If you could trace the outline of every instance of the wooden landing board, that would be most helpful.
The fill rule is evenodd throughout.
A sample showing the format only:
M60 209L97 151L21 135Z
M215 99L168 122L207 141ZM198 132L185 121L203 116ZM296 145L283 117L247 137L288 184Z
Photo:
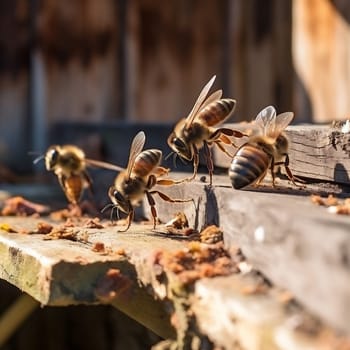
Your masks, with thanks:
M194 198L194 203L166 205L157 200L159 217L166 221L172 216L174 211L184 211L192 225L199 229L210 223L215 223L223 229L225 242L228 247L237 244L241 247L245 256L273 282L290 290L303 304L330 324L350 333L350 315L347 311L350 307L350 217L332 214L324 207L318 206L311 202L310 193L318 193L321 189L310 185L303 190L288 187L282 182L282 186L273 190L269 184L257 189L233 190L226 176L218 176L213 179L214 186L210 188L204 183L199 182L187 183L178 186L166 187L161 189L173 198Z
M116 233L116 227L107 226L99 229L90 229L76 224L75 228L82 235L77 242L65 239L45 240L43 234L10 233L0 229L0 277L27 292L44 305L63 306L74 304L85 304L108 303L116 307L173 343L180 349L196 349L220 347L230 349L238 345L245 350L275 349L285 350L289 343L301 350L316 348L321 345L323 350L334 350L338 344L350 345L350 340L340 336L334 330L319 322L302 308L293 302L292 307L290 294L269 284L246 262L240 259L225 273L210 277L211 266L204 262L201 278L193 278L193 272L178 274L179 268L187 266L191 257L199 254L198 267L207 256L207 249L213 254L222 251L222 245L190 243L161 236L156 232L164 232L164 226L160 225L155 232L145 225L133 225L129 233ZM1 217L1 226L34 230L42 219ZM104 242L105 252L96 252L91 248L98 242ZM212 262L212 266L223 266L218 255ZM242 256L236 248L231 257ZM199 347L188 347L196 343ZM183 264L179 263L184 256Z
M296 126L289 126L286 130L290 143L289 155L290 157L290 167L293 174L315 180L330 181L343 184L350 186L350 133L342 133L339 128L332 128L331 126L319 125L300 125ZM214 163L217 167L228 168L232 160L215 147L213 147ZM244 130L241 124L227 124L227 126L236 129Z
M120 276L110 277L117 279L116 285L110 285L111 289L117 286L116 295L121 291L121 295L114 300L119 309L157 333L165 337L174 336L174 332L169 323L169 315L165 312L160 303L156 303L142 286L150 283L151 271L143 267L152 252L163 249L172 250L178 249L182 246L180 242L157 236L152 233L149 226L135 227L128 234L117 233L118 227L107 227L103 229L91 229L77 225L73 229L80 234L78 242L65 239L46 240L42 234L9 233L0 229L0 250L1 262L0 277L32 296L43 305L56 306L64 306L78 304L96 304L110 302L98 291L102 289L108 294L108 284L104 288L105 280L110 269L116 269L120 271ZM38 222L47 221L42 219L7 217L0 217L1 225L6 225L16 229L32 231L36 229ZM100 252L95 252L93 246L99 242L103 243L104 247Z

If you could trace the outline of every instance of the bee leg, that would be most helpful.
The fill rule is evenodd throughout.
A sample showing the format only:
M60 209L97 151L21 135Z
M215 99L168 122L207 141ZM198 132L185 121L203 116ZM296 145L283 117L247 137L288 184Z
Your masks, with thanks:
M258 187L261 183L265 177L267 172L267 170L263 172L263 173L253 184L254 187Z
M57 175L59 183L69 203L74 204L72 205L76 205L78 204L76 200L71 195L70 197L68 189L66 185L67 178L61 174L59 174Z
M219 128L214 132L210 138L210 140L215 140L219 138L221 134L232 137L232 136L236 138L241 138L247 135L237 130L232 129L228 128ZM237 146L233 143L235 142L230 142L233 146L237 148ZM224 142L226 141L221 140Z
M194 180L196 176L198 171L199 161L199 154L198 150L194 145L193 148L193 165L194 169L193 170L193 174L189 177L179 180L165 179L161 179L156 181L156 184L163 185L167 186L180 184L185 182L189 182ZM163 173L167 174L167 171ZM151 186L152 187L147 187L149 188L153 187ZM157 171L156 174L157 176Z
M131 208L127 216L127 224L126 228L122 230L118 230L118 232L124 232L128 231L129 227L130 228L132 220L133 220L134 216L134 210L135 209Z
M65 186L66 177L61 174L59 174L57 175L59 183L64 192L66 192L66 184Z
M212 156L209 146L207 142L204 142L204 146L206 157L207 166L209 173L210 180L209 182L209 186L212 186L212 180L214 167L213 163Z
M168 175L168 174L170 170L171 169L167 168L164 167L159 166L153 171L156 176L159 176Z
M196 176L198 171L199 161L199 152L196 146L193 146L193 165L194 167L192 176L189 178L187 178L187 181L191 181L195 179Z
M285 162L281 162L284 166L288 177L291 182L297 187L299 187L298 186L295 181L297 181L301 183L305 183L305 181L293 175L289 167L289 155L287 153L283 155L285 156Z
M275 166L279 165L279 163L275 163L274 160L274 158L272 157L270 166L270 170L272 179L272 185L275 189L276 185L275 184L275 174L274 170Z
M220 142L219 139L218 141L214 141L217 146L218 146L221 151L225 153L225 154L231 158L235 157L233 156L235 155L230 154L224 147Z
M188 181L188 179L177 180L173 180L173 179L168 178L166 179L160 179L156 181L157 186L158 185L165 186L169 186L176 185L182 183L186 181Z
M93 186L93 182L91 178L87 172L85 170L83 173L83 176L89 190L91 196L93 197L94 193Z
M181 203L190 202L194 200L192 199L174 199L170 197L162 192L155 190L152 191L148 193L153 194L158 194L160 198L164 200L165 201L173 203Z
M175 184L179 184L185 182L189 182L194 180L198 172L199 160L199 153L198 149L194 146L193 147L193 172L192 176L185 178L181 180L175 181Z
M154 198L153 198L151 193L155 193L153 192L146 191L146 193L147 199L151 209L151 213L153 218L153 229L157 228L156 227L157 217L157 211L156 211Z

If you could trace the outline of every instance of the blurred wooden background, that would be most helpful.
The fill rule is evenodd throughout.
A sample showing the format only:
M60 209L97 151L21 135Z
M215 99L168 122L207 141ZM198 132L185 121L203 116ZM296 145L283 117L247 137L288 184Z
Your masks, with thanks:
M265 106L272 104L280 111L291 110L295 112L295 122L328 122L347 119L350 115L350 29L350 2L346 0L175 0L166 2L158 0L1 0L0 5L0 162L16 172L22 172L31 167L32 158L28 156L28 151L43 152L52 141L50 136L53 129L62 135L67 133L64 128L55 126L64 123L91 123L116 126L120 123L131 122L172 124L189 112L201 89L213 74L218 75L214 88L223 88L225 97L233 97L239 102L232 121L251 120ZM128 326L115 311L106 308L86 309L82 306L79 311L46 309L37 311L6 349L33 349L44 346L48 349L96 348L96 341L101 349L122 349L127 347L117 343L125 340L125 333L132 334L131 339L143 339L150 344L156 341L144 330L134 325ZM1 313L19 292L1 283ZM96 324L99 335L90 336L87 319ZM49 329L51 334L60 334L52 339L41 335ZM0 166L0 182L12 174L2 174ZM87 138L94 148L100 141ZM145 345L126 346L131 349L145 348ZM125 141L119 147L129 147Z
M292 110L296 113L295 122L328 122L335 119L348 119L350 110L349 85L350 66L349 33L350 6L348 0L263 0L187 0L169 1L166 5L160 0L2 0L0 4L0 160L19 170L29 161L23 156L30 150L43 151L49 143L48 132L57 122L71 121L103 123L122 121L173 123L189 112L200 90L213 74L217 75L216 88L223 87L225 97L235 97L239 103L233 120L249 120L255 117L258 111L269 104L275 105L279 111Z

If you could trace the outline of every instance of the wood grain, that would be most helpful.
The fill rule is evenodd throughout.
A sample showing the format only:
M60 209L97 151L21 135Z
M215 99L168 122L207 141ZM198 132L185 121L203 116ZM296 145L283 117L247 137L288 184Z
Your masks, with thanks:
M326 208L317 206L310 201L309 193L318 193L321 189L308 184L305 189L295 189L279 181L279 186L274 190L268 182L258 189L251 188L241 191L233 190L226 176L220 176L213 179L214 187L210 188L199 182L164 188L164 192L173 197L181 197L194 198L195 205L178 205L174 208L157 201L160 219L167 221L175 211L184 211L194 228L200 229L209 224L217 224L222 228L227 246L239 245L248 259L273 282L290 290L299 301L330 324L349 333L350 315L345 311L349 307L350 293L350 279L348 271L348 257L350 253L350 218L346 216L339 216L329 213Z
M62 306L84 304L96 304L113 302L121 308L126 314L135 319L163 337L174 337L174 332L169 323L169 316L164 310L161 304L155 301L143 287L139 288L139 279L146 285L150 283L151 275L144 268L144 262L150 255L149 243L154 250L165 248L169 250L181 247L179 242L153 236L146 233L151 231L143 226L141 230L135 229L127 234L117 234L115 226L106 230L80 229L85 232L89 231L89 243L83 242L75 242L61 239L45 241L43 235L33 234L7 234L2 231L0 237L0 254L2 258L0 277L28 293L43 305ZM115 291L118 298L105 299L101 294L98 287L104 280L110 268L120 270L120 285L121 295L118 287ZM0 220L14 226L34 230L38 221L37 219L26 218L21 220L9 217ZM111 253L97 253L92 250L94 243L102 241L107 249L112 249ZM125 250L125 255L120 255L112 252L120 249Z

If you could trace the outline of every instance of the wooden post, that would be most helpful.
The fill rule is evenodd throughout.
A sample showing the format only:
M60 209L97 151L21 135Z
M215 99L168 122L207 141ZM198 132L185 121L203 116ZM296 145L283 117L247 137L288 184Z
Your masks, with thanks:
M299 83L298 90L304 90L303 94L297 91L297 101L295 113L305 120L311 112L314 121L323 122L334 120L343 120L350 117L350 100L349 96L350 76L350 52L348 48L350 43L349 8L347 1L340 1L334 2L326 0L293 0L293 60Z

